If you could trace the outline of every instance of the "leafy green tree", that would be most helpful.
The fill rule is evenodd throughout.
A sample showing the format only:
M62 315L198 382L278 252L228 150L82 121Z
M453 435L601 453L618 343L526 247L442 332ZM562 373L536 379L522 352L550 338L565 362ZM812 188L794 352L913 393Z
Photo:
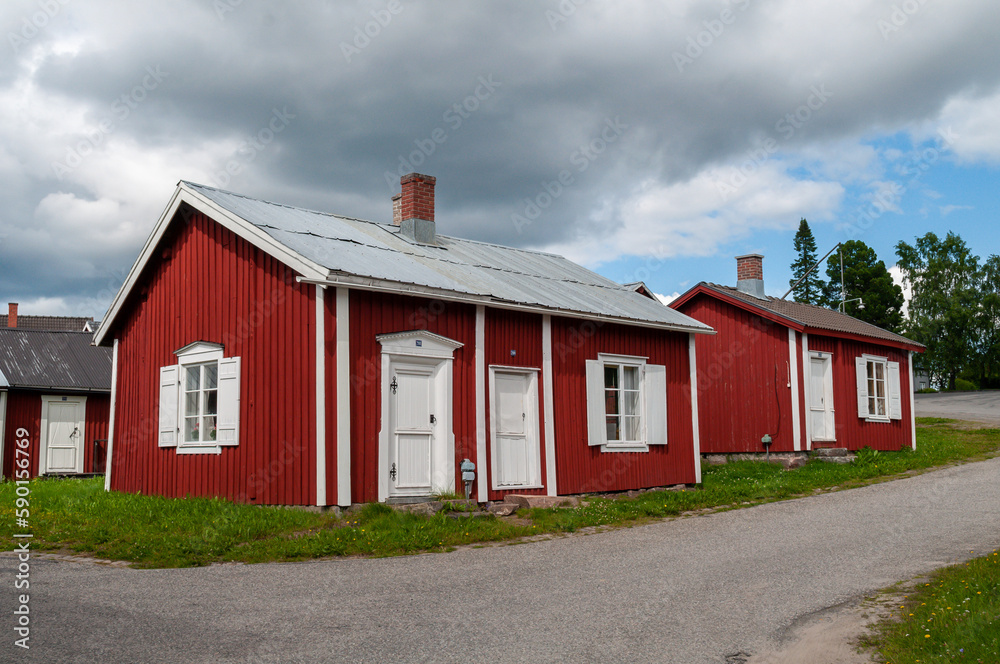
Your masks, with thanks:
M973 362L977 351L977 329L981 319L978 305L980 273L978 256L973 255L962 238L950 231L943 240L931 232L917 239L913 246L901 241L895 246L899 264L905 280L913 291L908 309L907 334L928 347L921 364L935 376L946 378L949 389L955 389L955 378Z
M1000 334L1000 256L992 255L985 261L980 273L979 288L979 302L977 327L979 331L978 372L979 385L984 388L1000 386Z
M815 304L820 304L823 298L824 284L816 269L803 279L804 276L818 261L816 242L806 219L802 218L797 232L794 238L795 261L791 264L792 278L789 282L789 286L792 286L802 278L802 282L793 288L793 297L796 302Z
M826 272L828 277L823 303L833 309L838 309L859 319L890 331L897 332L902 328L903 322L902 308L904 299L901 287L895 284L883 261L879 260L876 252L862 241L852 240L842 243L840 251L833 253L827 263ZM841 309L842 295L841 272L841 253L843 257L843 292L846 296L846 303ZM858 301L860 297L863 308Z

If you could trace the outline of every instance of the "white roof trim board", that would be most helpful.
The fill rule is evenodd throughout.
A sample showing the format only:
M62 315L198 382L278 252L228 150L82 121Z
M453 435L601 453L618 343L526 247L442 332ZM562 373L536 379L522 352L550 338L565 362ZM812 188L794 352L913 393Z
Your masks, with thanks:
M182 181L158 221L95 336L95 343L103 344L124 302L182 203L190 205L298 272L301 281L483 304L497 308L531 311L687 332L714 333L709 327L557 255L438 235L436 246L415 243L400 235L396 226L280 205Z

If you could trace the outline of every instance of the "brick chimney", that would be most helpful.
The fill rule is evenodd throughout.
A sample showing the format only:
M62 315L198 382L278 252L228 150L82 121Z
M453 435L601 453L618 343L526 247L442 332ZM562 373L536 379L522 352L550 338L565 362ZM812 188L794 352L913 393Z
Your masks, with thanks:
M433 244L435 239L435 191L436 177L415 173L411 173L401 178L402 191L399 202L400 210L400 230L401 234L416 242Z
M399 193L392 196L392 223L397 226L401 225L402 218L401 214L402 210L401 199L403 194Z
M737 290L760 299L767 299L764 291L763 272L762 262L765 256L758 254L748 254L736 257L737 265Z
M8 324L8 328L17 328L18 303L9 303Z

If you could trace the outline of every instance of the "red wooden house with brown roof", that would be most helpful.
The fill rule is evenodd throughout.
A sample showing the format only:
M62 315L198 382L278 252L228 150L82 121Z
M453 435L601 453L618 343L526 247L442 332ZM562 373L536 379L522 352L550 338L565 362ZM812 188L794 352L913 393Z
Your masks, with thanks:
M771 452L807 451L819 447L837 447L857 450L866 446L885 451L916 445L913 404L912 354L924 350L919 343L830 309L768 297L763 288L763 256L755 254L737 257L738 282L735 288L702 282L671 303L671 307L714 328L718 334L696 339L702 453L753 453L766 451L761 439L771 437Z

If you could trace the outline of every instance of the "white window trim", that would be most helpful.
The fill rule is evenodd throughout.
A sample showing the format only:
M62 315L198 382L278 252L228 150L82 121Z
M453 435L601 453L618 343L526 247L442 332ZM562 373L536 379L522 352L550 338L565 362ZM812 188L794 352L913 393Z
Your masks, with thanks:
M221 454L223 447L239 446L239 406L241 386L240 358L236 357L228 358L224 356L223 348L220 344L198 341L175 351L179 363L173 366L176 370L176 383L171 386L167 383L161 383L160 410L164 408L164 389L173 401L174 413L173 421L161 421L159 447L173 447L177 454ZM185 415L186 402L183 388L185 371L189 366L212 363L219 365L217 424L219 430L233 431L232 440L213 440L197 442L185 441L182 433ZM235 402L229 410L225 409L226 392L236 389ZM235 386L223 387L224 373L223 368L229 371L229 377L236 379ZM223 426L221 420L231 410L234 421L231 426ZM164 440L164 431L169 432L173 423L173 433L168 440ZM172 367L161 367L161 378L164 371Z
M539 438L540 430L538 399L538 376L541 369L498 365L489 365L490 395L489 399L490 419L491 475L490 486L495 491L503 491L519 489L545 489L541 475L541 447ZM497 432L498 424L496 418L495 379L497 373L517 374L528 376L527 405L526 419L534 424L534 436L527 441L533 456L531 468L531 476L526 484L518 485L498 485L499 474L497 450Z
M597 359L586 361L587 423L587 445L593 447L600 447L601 452L648 452L651 445L664 445L668 444L667 397L667 375L665 366L649 364L646 356L633 356L605 353L599 353ZM638 412L642 437L641 441L611 442L607 441L606 414L606 400L604 394L604 367L608 363L637 367L640 371ZM663 411L658 409L662 391ZM657 408L652 413L649 408Z
M885 402L885 416L880 416L873 414L869 408L864 421L871 422L889 423L891 421L890 414L890 393L891 389L889 377L889 361L887 357L864 354L861 357L866 365L866 382L867 380L867 363L872 362L882 363L883 367L883 380L885 384L885 396L883 397ZM866 392L868 399L872 398L872 394L867 394L867 388Z
M603 370L606 364L612 364L628 366L634 366L639 368L639 414L640 428L643 437L642 441L609 442L606 438L606 427L604 437L605 442L601 447L603 452L644 452L649 450L646 433L647 414L645 405L646 391L645 370L647 357L619 355L599 353L598 359L602 364L602 379L603 377Z

